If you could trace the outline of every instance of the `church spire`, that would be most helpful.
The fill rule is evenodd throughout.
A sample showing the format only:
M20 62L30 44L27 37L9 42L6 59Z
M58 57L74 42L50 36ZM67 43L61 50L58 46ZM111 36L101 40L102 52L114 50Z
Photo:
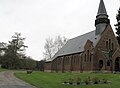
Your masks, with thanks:
M106 9L104 3L104 2L105 1L101 0L100 1L99 7L97 15L99 15L103 14L107 15Z
M102 33L106 26L106 24L107 26L110 22L108 18L107 12L105 7L104 2L103 0L100 0L100 2L99 6L98 11L95 22L96 30L95 34L97 35Z

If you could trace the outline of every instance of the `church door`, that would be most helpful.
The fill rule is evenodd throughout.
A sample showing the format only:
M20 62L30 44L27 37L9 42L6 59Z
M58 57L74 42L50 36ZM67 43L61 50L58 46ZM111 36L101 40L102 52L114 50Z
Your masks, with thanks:
M118 58L116 58L115 63L115 71L120 72L120 57Z
M100 60L99 63L99 70L100 72L103 66L103 60Z

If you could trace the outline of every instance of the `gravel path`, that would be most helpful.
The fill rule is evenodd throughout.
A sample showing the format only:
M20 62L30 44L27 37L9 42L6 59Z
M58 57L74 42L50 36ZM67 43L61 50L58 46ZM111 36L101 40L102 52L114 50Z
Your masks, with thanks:
M12 71L2 71L4 72L0 72L0 88L37 88L33 86L27 83L26 83L23 81L19 79L14 76L14 72Z

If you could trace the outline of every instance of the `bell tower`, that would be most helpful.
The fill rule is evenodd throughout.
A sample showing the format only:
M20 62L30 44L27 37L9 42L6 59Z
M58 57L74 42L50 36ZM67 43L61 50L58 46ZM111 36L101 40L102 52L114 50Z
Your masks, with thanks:
M100 0L99 8L98 11L95 22L96 30L95 31L95 35L98 35L102 33L107 25L110 24L110 20L108 18L107 12L105 7L104 2L103 0Z

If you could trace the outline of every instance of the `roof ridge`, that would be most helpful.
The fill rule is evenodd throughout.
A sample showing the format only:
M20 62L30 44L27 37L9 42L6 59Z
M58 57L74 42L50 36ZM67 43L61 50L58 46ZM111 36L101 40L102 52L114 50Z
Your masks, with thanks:
M80 37L87 35L92 32L95 32L95 30L88 32L83 34L70 39L70 40Z

